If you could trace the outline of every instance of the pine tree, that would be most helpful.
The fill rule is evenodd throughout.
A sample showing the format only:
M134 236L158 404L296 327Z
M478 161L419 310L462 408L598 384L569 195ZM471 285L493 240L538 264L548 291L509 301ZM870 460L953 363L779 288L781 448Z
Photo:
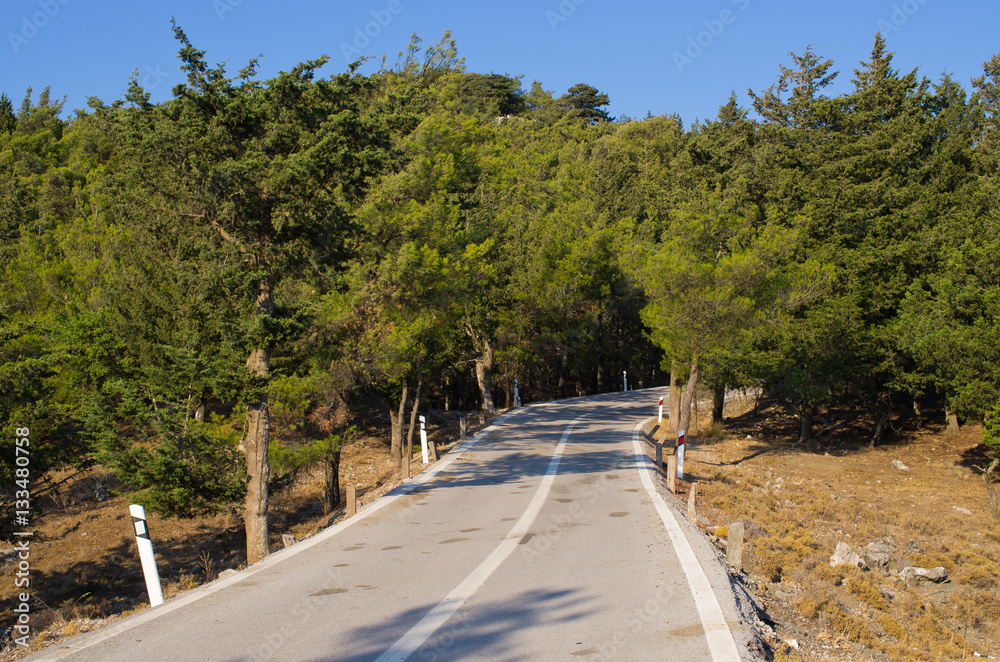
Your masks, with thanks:
M206 258L218 265L220 252L229 271L220 295L237 304L239 337L221 327L214 330L233 347L248 347L241 399L246 408L246 432L240 444L246 463L247 485L244 509L249 563L268 554L268 458L269 436L268 397L272 351L294 327L281 314L278 297L282 283L298 272L316 279L345 260L353 226L347 209L357 201L384 158L385 134L379 119L358 112L365 80L347 73L324 80L313 80L326 59L306 62L262 84L255 79L256 60L231 80L222 67L211 69L180 28L174 27L187 82L174 88L174 99L160 106L150 105L147 94L133 81L127 99L133 106L120 114L121 168L117 176L120 217L151 243L175 244L181 237L198 241L183 258L194 263ZM175 315L164 324L180 323L184 315Z
M610 103L608 95L587 84L580 83L571 87L560 99L563 104L569 111L568 115L590 125L602 122L608 122L614 119L602 108Z

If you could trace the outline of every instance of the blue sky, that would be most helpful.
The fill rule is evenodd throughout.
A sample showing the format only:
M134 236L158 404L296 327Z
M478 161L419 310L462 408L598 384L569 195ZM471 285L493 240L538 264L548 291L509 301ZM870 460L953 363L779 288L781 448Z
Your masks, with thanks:
M969 81L981 73L982 63L1000 50L1000 4L992 0L860 0L779 2L763 0L660 1L656 2L593 0L509 0L499 3L416 0L351 0L266 2L262 0L184 0L168 2L69 0L4 0L0 18L0 88L18 106L29 84L36 92L49 85L55 98L67 97L67 109L84 107L89 95L110 102L123 96L130 74L136 70L155 102L169 97L172 86L183 81L169 24L172 15L213 64L226 61L233 74L251 58L262 54L260 72L265 77L326 53L332 58L324 73L344 71L348 58L360 54L394 62L413 32L432 43L450 28L469 71L523 75L526 89L535 79L557 95L583 81L610 95L612 115L639 117L677 112L687 124L714 116L733 90L748 107L747 87L760 91L773 84L790 51L801 53L810 43L819 55L833 59L841 74L831 93L850 90L853 68L870 53L875 33L882 28L900 71L915 69L935 81L946 70L970 90Z

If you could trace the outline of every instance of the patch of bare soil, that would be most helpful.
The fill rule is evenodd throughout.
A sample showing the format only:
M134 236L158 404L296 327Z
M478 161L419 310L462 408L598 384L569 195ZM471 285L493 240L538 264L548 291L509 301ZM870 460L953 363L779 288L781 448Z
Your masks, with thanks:
M742 580L757 597L773 627L767 634L772 659L805 662L836 660L961 660L1000 656L1000 525L992 516L980 469L985 467L978 427L966 427L957 435L944 435L943 426L926 422L920 430L914 421L896 421L897 431L881 445L868 449L871 420L861 412L846 410L826 412L827 428L835 431L823 441L797 445L798 425L792 412L775 402L761 403L733 413L724 430L689 438L684 467L699 486L698 516L705 531L724 549L729 524L741 520L746 528ZM864 567L830 564L838 543L845 543L864 561ZM938 569L936 578L905 577L907 567Z
M149 606L129 511L129 498L115 494L114 484L100 467L80 473L54 472L33 484L33 536L30 546L30 647L15 645L11 636L19 594L26 589L14 586L18 564L13 542L0 543L0 662L17 659L66 638L104 626ZM245 567L245 533L241 517L236 512L192 519L163 518L147 513L165 599L215 579L221 571ZM272 551L284 545L282 535L293 534L298 541L307 538L344 517L344 509L325 514L323 507L323 472L319 468L298 478L293 485L271 496L270 522ZM341 493L346 498L346 486L355 485L362 506L398 485L401 478L388 453L388 433L373 429L343 450L341 458ZM453 447L459 434L458 415L441 412L428 416L428 435L442 453ZM411 466L412 476L423 470L418 439ZM474 416L469 419L470 435L485 424Z

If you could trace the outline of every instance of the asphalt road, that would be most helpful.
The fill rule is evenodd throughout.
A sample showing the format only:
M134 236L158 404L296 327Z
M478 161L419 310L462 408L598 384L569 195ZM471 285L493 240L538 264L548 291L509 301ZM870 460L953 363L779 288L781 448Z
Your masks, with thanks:
M654 486L652 466L641 453L645 443L634 427L653 414L660 391L646 390L559 402L517 410L442 458L438 464L361 510L356 517L278 553L248 569L123 620L109 628L64 642L30 659L45 660L153 662L157 660L300 661L481 660L485 661L608 660L712 660L717 662L750 659L726 574L707 541L665 503Z

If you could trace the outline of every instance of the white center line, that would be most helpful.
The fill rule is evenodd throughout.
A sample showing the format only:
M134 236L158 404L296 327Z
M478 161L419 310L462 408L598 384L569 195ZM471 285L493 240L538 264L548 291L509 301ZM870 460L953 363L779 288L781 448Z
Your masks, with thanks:
M590 414L586 414L575 419L564 431L542 480L528 507L500 545L468 576L422 619L380 657L375 662L403 662L415 652L475 593L514 550L532 525L543 505L553 484L566 443L576 424Z
M632 439L636 462L642 482L654 503L657 511L664 524L692 593L706 636L713 662L739 662L740 658L734 638L706 574L672 512L653 484L651 477L655 470L653 465L642 447L639 437L641 427L651 419L647 419L634 427Z

